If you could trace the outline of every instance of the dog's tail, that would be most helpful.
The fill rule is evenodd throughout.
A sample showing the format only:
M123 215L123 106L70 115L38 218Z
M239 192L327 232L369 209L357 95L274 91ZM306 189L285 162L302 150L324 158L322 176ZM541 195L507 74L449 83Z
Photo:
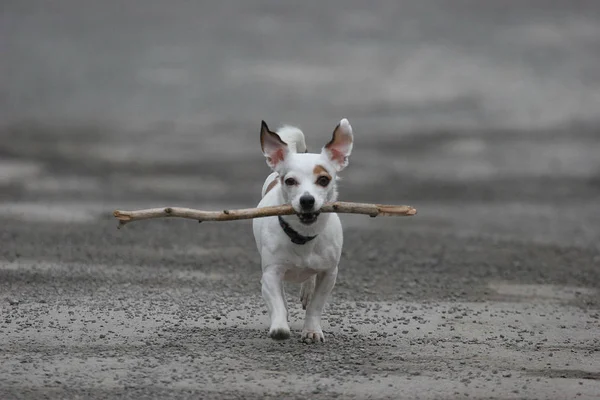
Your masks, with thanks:
M299 128L291 126L285 125L277 130L277 133L283 141L287 144L290 151L297 153L306 153L307 149L303 132Z

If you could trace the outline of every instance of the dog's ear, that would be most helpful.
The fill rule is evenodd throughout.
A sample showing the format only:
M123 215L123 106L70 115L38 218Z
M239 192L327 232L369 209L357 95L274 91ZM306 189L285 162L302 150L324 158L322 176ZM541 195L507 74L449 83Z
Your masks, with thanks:
M353 135L352 128L348 120L344 118L339 123L334 130L331 141L323 147L322 153L330 160L338 172L345 168L348 164L348 157L350 156L353 146Z
M270 131L264 119L261 123L261 127L260 138L262 151L266 158L268 166L275 170L285 159L289 153L289 150L287 145L280 137L277 133Z

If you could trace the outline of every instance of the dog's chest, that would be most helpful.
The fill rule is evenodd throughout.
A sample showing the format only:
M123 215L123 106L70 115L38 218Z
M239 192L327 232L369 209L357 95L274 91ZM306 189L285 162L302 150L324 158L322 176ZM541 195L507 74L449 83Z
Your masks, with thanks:
M275 265L283 267L287 270L298 270L301 275L305 269L307 273L312 274L333 269L338 265L341 254L343 239L341 228L337 215L332 215L326 228L314 239L303 245L295 244L290 239L283 231L276 217L254 222L254 232L257 242L257 246L261 255L263 267Z
M324 245L324 241L319 241L312 246L308 245L301 246L290 244L285 245L286 249L276 253L277 257L281 257L285 264L290 268L300 270L309 270L313 273L326 270L333 268L338 265L340 252L334 245Z
M315 252L303 255L302 256L298 255L295 257L286 257L286 260L282 263L286 268L284 280L291 282L301 283L313 275L320 272L329 270L337 266L338 260L334 251L329 252Z

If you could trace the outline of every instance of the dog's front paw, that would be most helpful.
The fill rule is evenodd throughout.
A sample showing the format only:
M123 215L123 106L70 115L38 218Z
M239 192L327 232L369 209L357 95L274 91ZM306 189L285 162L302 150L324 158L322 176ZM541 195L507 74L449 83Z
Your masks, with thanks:
M321 329L317 329L319 330L303 330L301 337L302 341L308 343L317 343L324 342L324 335Z
M278 328L271 328L269 332L269 337L275 340L285 340L290 338L290 329L286 327L280 327Z

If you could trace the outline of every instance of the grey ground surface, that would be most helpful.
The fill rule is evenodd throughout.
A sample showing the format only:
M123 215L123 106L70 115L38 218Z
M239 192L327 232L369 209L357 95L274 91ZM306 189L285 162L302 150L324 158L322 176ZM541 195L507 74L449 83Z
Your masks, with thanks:
M285 3L276 1L168 2L3 1L0 16L0 118L0 399L76 398L407 398L592 399L600 397L600 68L600 8L596 2L348 1ZM302 318L297 286L288 287L293 339L281 343L267 339L267 312L260 296L260 268L249 222L201 224L180 220L141 221L118 231L110 211L168 205L213 209L254 206L267 171L257 140L260 121L299 124L307 134L309 148L317 152L341 117L348 117L355 128L356 146L340 188L342 200L406 203L419 208L419 215L409 220L344 216L346 239L338 281L325 317L326 344L309 346L298 341Z

